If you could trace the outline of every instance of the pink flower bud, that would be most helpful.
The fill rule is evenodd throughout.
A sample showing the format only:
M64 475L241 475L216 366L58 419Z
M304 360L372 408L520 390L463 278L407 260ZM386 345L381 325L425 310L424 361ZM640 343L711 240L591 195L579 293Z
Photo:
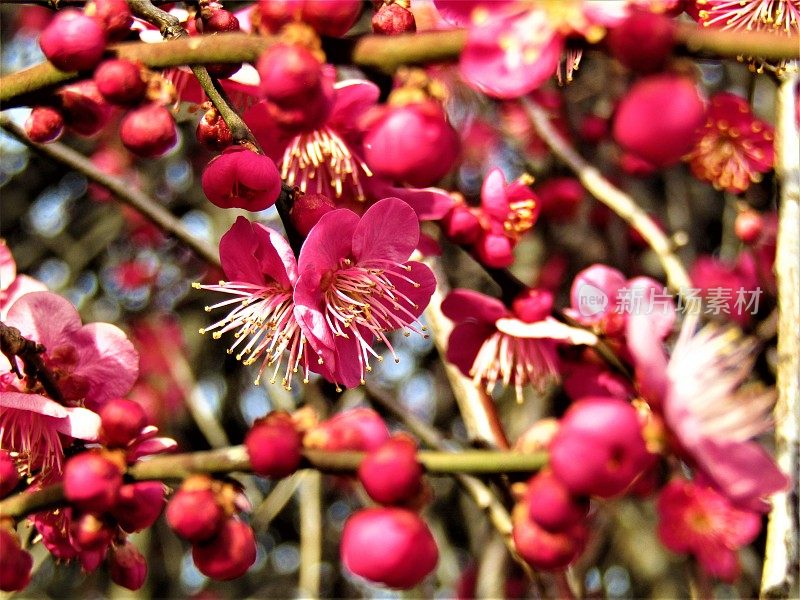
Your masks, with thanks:
M157 104L149 103L128 112L122 120L120 126L120 138L124 146L135 155L144 158L155 158L161 156L171 149L177 143L177 133L175 121L169 110Z
M153 525L160 515L166 503L165 496L165 486L159 481L145 481L124 485L120 488L117 500L111 511L112 516L116 519L122 529L130 533L148 528Z
M280 43L270 47L260 58L257 65L261 83L261 94L270 101L282 105L290 105L296 102L310 100L320 89L322 74L322 63L306 48L297 44L290 44Z
M609 133L609 123L607 119L595 114L588 114L582 118L579 127L579 134L584 141L591 144L596 144L606 139Z
M255 212L268 208L274 204L279 195L281 187L281 179L274 162L268 157L240 147L231 147L210 161L202 175L201 185L204 193L213 204L222 208L239 208Z
M588 499L572 495L563 483L554 476L552 471L547 470L539 473L529 480L526 496L526 502L529 508L529 518L548 531L564 531L585 518L589 508L589 503Z
M588 536L588 528L582 523L574 524L565 531L555 532L549 532L527 517L528 507L523 502L514 509L513 539L517 551L524 560L537 570L546 571L560 571L576 560L584 550Z
M122 398L109 400L100 410L101 426L101 440L106 446L124 448L134 439L138 436L141 431L147 424L147 419L144 409L136 402Z
M211 107L203 116L198 124L196 131L197 140L203 145L210 150L217 151L221 151L230 146L233 141L231 132L226 123L215 109Z
M25 588L30 580L33 561L32 556L26 551L22 549L19 540L16 535L4 527L0 527L0 590L7 592L19 591Z
M84 513L79 515L73 512L73 516L70 522L69 534L71 543L81 551L95 551L105 548L110 544L115 528L113 524L108 520L92 513Z
M190 489L180 488L169 501L166 511L166 518L169 525L177 535L193 543L203 542L215 536L222 526L225 519L225 513L210 488Z
M227 519L216 536L204 543L193 546L192 555L195 565L204 575L217 580L230 580L243 576L256 560L256 546L255 537L251 528L242 521L234 519Z
M302 20L316 30L320 35L332 37L341 37L352 27L361 11L362 4L361 0L305 0L302 5Z
M397 3L383 4L374 15L372 19L372 28L374 33L388 35L394 35L404 33L411 33L416 31L416 24L414 15L411 11Z
M466 245L472 244L477 240L481 233L481 227L479 219L474 210L462 204L459 204L454 206L446 216L442 219L442 225L445 235L455 243Z
M649 73L661 70L666 63L672 51L674 44L674 33L675 25L671 18L663 15L641 10L633 12L618 25L610 30L607 37L607 42L613 56L622 64L632 70L643 73Z
M657 171L657 167L651 163L635 155L628 153L623 153L619 158L619 166L624 173L636 177L648 177Z
M744 243L748 245L755 244L759 239L764 229L764 220L760 213L751 209L747 209L737 214L734 225L734 230L737 237Z
M303 442L304 447L336 451L348 450L359 451L371 451L379 447L391 437L384 420L371 408L357 408L341 412L311 428L305 435Z
M515 316L523 321L531 323L541 321L551 314L553 306L553 297L552 293L546 290L530 288L520 294L516 297L512 303L512 310Z
M91 79L62 87L57 93L61 104L60 108L66 125L77 134L84 136L91 136L97 133L105 127L110 119L113 109L111 105L107 103Z
M98 452L84 452L69 459L65 465L63 482L65 496L69 501L82 510L94 512L105 512L111 509L115 502L122 483L122 474L119 466Z
M426 187L434 184L451 170L459 153L459 137L447 120L444 111L434 100L389 108L371 126L364 137L364 159L376 174L398 181L410 183L413 187Z
M17 470L15 462L9 454L7 450L0 449L0 499L9 494L19 483L19 474Z
M39 42L43 52L47 58L54 66L63 71L82 71L92 69L101 61L106 45L106 38L105 33L99 24L79 10L67 8L58 12L40 36Z
M137 590L142 587L146 579L148 571L146 560L135 546L131 543L127 541L122 545L113 547L109 556L109 571L112 581L116 584L131 590Z
M256 422L245 437L245 443L253 472L265 477L276 478L286 477L296 471L301 461L302 438L296 429L289 415L285 413L273 413Z
M336 205L330 198L323 194L309 193L298 193L294 201L290 214L291 221L295 228L301 236L305 237L322 216L335 209Z
M606 498L620 494L630 486L650 461L636 410L626 401L614 398L590 397L581 400L573 404L562 419L560 428L550 446L550 464L554 474L575 495L592 495Z
M222 32L233 32L240 31L240 24L236 16L229 11L222 9L217 9L212 12L210 16L198 22L202 25L197 29L204 34ZM241 67L242 63L234 63L226 64L223 63L219 64L212 64L206 65L208 72L213 76L219 78L228 78L237 72Z
M409 589L419 584L435 567L438 561L438 549L431 533L424 521L416 514L406 509L381 507L365 509L352 514L345 523L340 546L341 559L346 568L354 574L375 583L383 584L396 589Z
M422 481L423 469L416 456L416 444L409 437L402 436L395 436L365 457L358 468L358 477L370 497L375 501L382 504L403 504L413 499L422 489Z
M95 71L93 79L99 91L108 102L119 105L130 105L138 103L144 96L147 86L142 78L140 66L131 61L123 59L110 59L101 63Z
M555 177L547 180L536 188L541 204L541 213L544 218L557 223L569 222L575 218L586 195L583 185L576 179L569 177Z
M64 128L64 120L62 114L57 110L51 107L40 106L34 108L25 123L25 131L29 139L36 143L48 143L56 140L62 135Z
M275 33L285 24L293 20L300 20L302 13L302 8L305 0L259 0L257 9L260 20L260 25L271 33Z
M514 247L512 241L506 236L502 234L487 232L480 237L474 248L478 258L484 265L494 268L504 268L510 266L514 261L513 249Z
M665 167L678 162L694 145L698 129L705 121L706 108L693 81L685 77L669 74L651 76L640 80L630 88L627 94L620 102L615 115L613 127L614 138L623 149L659 167Z
M93 0L85 6L84 12L98 22L105 31L108 39L113 41L124 39L127 35L133 22L133 18L130 9L126 0Z

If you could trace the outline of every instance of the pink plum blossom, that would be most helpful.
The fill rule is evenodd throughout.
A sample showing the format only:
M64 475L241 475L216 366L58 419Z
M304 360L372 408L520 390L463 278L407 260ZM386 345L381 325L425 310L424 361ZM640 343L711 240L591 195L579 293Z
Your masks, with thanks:
M295 288L295 313L312 345L319 353L320 361L335 381L350 387L363 383L366 373L371 370L370 358L383 359L372 347L373 339L383 341L394 356L394 351L386 334L395 330L423 334L424 328L418 321L435 288L435 279L430 269L422 263L407 260L419 242L419 226L417 216L408 204L397 198L387 198L371 206L361 217L346 209L338 209L324 215L312 229L303 245L298 261L300 275Z
M451 292L442 303L442 312L456 324L448 340L447 360L454 364L477 385L483 385L490 394L497 384L514 387L518 400L522 401L522 388L529 383L540 389L559 380L559 369L556 342L593 345L598 341L592 333L565 325L551 317L552 295L545 290L530 290L517 299L511 311L499 300L471 290L458 289Z

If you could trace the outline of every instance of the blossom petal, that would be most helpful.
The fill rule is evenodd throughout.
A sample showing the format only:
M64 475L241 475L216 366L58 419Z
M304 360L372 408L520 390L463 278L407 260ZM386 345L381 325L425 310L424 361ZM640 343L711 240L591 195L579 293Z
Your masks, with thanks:
M338 268L341 260L351 256L353 236L359 222L359 216L346 209L337 209L326 214L314 225L303 244L298 261L298 268L301 276L310 268L317 269L321 274Z
M376 203L365 212L355 228L352 239L352 248L354 257L358 263L367 263L371 261L387 261L395 263L405 262L413 252L419 240L419 225L416 214L408 204L398 198L387 198Z
M652 324L649 316L638 311L629 315L626 324L626 343L635 364L636 378L641 392L649 401L659 404L663 401L669 388L667 373L667 355L662 343L661 338L653 334Z
M297 277L296 259L287 241L277 232L259 223L252 223L241 215L220 240L220 256L224 272L230 281L242 281L262 286L265 282L265 274L285 288L290 288L292 283Z
M43 344L47 350L66 344L71 344L71 334L81 327L81 320L75 307L66 299L54 293L44 291L25 294L16 301L7 312L7 324L18 328L23 336Z
M54 427L61 433L71 437L88 441L94 441L98 438L101 425L101 420L98 414L88 409L80 407L66 407L67 414L65 418L55 420Z
M353 127L353 123L362 117L366 111L377 103L380 95L380 90L377 85L367 80L353 79L337 82L334 86L334 100L328 125L339 131L346 131Z
M481 206L487 213L497 220L504 221L508 218L509 204L506 193L506 180L502 170L497 167L489 172L485 178L481 188Z
M445 316L456 323L460 323L469 320L475 320L479 322L493 325L497 320L507 316L509 311L500 300L468 289L457 289L450 292L441 304L441 309Z
M5 241L0 239L0 291L7 289L16 278L16 263Z
M21 297L29 292L47 291L47 287L44 284L33 278L25 275L18 275L9 286L0 292L0 320L6 321L7 315L7 310Z
M493 328L488 326L484 323L466 322L457 325L452 331L448 339L446 356L447 360L457 366L464 376L471 377L470 371L483 343L493 333Z
M454 25L463 26L467 26L481 18L481 15L475 13L475 9L483 9L491 15L497 14L498 11L515 4L517 0L434 0L434 6L443 19Z
M377 175L365 178L362 184L367 196L371 198L388 198L392 197L401 199L414 209L419 220L438 220L444 217L454 205L454 199L443 190L436 188L427 188L421 189L396 187Z
M496 327L501 332L519 338L544 338L564 341L574 345L581 345L594 346L598 341L597 336L591 332L583 329L568 326L552 318L533 323L528 323L517 319L506 318L497 320Z

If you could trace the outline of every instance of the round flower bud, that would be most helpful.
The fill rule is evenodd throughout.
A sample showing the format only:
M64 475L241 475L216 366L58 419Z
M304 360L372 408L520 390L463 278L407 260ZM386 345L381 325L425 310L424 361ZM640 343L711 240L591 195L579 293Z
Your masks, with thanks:
M302 8L305 0L258 0L257 13L259 17L259 25L271 33L277 33L283 25L293 20L300 20L302 15Z
M227 519L223 524L218 534L206 542L192 546L192 555L195 565L205 576L218 580L230 580L243 576L256 560L256 542L252 529L242 521L234 519Z
M119 105L130 105L135 104L142 100L145 94L147 86L142 78L140 66L133 62L123 59L110 59L101 63L95 71L93 79L99 91L108 102Z
M529 518L548 531L564 531L586 517L589 507L589 501L585 498L573 496L562 482L555 477L551 471L547 470L539 473L530 479L526 495L526 501L529 508Z
M577 523L565 531L549 532L527 517L528 510L523 502L515 508L515 517L512 533L515 546L520 556L536 570L547 571L560 571L576 560L584 550L588 537L588 530L585 524Z
M105 33L101 27L95 20L76 9L65 9L58 12L42 33L39 42L43 52L47 58L54 66L63 71L82 71L92 69L101 61L106 45L106 38Z
M19 591L25 588L30 580L33 561L32 556L26 551L22 549L18 537L13 533L4 527L0 527L0 590L7 592Z
M575 495L609 497L622 493L650 463L650 457L645 444L636 410L626 401L615 398L593 397L580 400L572 405L563 418L559 429L550 446L550 465L555 476Z
M62 135L64 128L64 120L62 114L57 110L51 107L44 106L34 107L25 124L25 131L29 139L36 143L48 143L56 140Z
M212 12L208 18L205 18L200 21L201 26L199 29L202 33L233 32L240 31L240 24L236 16L229 11L222 9L217 9ZM212 64L206 65L207 71L213 76L222 79L229 77L236 73L241 67L243 63L232 63L228 64L223 63L219 64Z
M610 30L607 36L607 42L613 56L621 63L632 70L643 73L649 73L661 70L667 62L674 45L674 23L672 19L666 16L648 11L638 10L633 12L618 25Z
M390 433L383 419L373 410L369 408L355 408L338 413L310 429L303 438L303 445L308 448L322 449L332 451L371 451L379 447L390 438Z
M358 470L358 477L370 497L375 501L382 504L403 504L413 499L422 490L422 481L423 469L416 456L416 445L410 438L403 436L395 436L377 449L369 453L360 464Z
M335 209L336 205L330 198L323 194L309 193L298 193L290 211L290 218L293 225L301 236L306 237L313 227L321 218L325 214Z
M365 509L352 514L345 523L341 539L340 552L342 562L349 571L372 582L383 584L394 589L409 589L419 584L435 567L438 561L438 549L429 528L417 514L406 509L382 507Z
M123 39L128 35L131 26L133 22L133 17L126 0L91 0L85 7L84 12L98 22L105 31L108 39L115 41Z
M120 488L117 500L111 512L121 528L130 533L148 528L153 525L160 515L166 503L165 496L165 486L159 481L144 481L125 485Z
M555 177L547 180L535 189L541 203L541 212L542 216L552 222L561 223L569 222L577 216L586 194L584 187L578 180L570 177Z
M65 86L57 92L60 102L60 106L66 126L76 133L83 136L92 136L102 130L107 124L112 114L113 108L102 96L93 80L86 80Z
M169 110L157 104L150 103L128 112L122 120L120 126L120 138L124 146L135 155L144 158L155 158L161 156L171 149L177 143L177 133L175 121Z
M737 214L734 225L734 230L737 237L744 243L748 245L755 244L759 239L764 229L764 220L760 213L751 209L747 209Z
M442 225L445 235L455 243L467 245L472 244L478 239L481 233L481 228L480 221L474 210L462 204L456 204L445 216L442 220Z
M643 159L657 167L669 166L678 162L694 145L698 129L705 121L706 108L693 81L685 77L669 74L647 77L634 84L619 104L614 118L613 133L616 142L625 150Z
M372 19L372 29L376 34L393 35L403 33L411 33L416 31L416 24L414 15L411 11L397 3L383 4L374 15Z
M301 461L302 438L292 422L290 415L283 413L274 413L257 421L246 435L245 443L253 472L264 477L277 478L285 477L296 471Z
M447 121L444 111L434 100L389 108L369 129L364 138L364 157L367 163L376 174L398 181L410 183L413 187L426 187L434 184L451 170L459 153L459 136Z
M65 496L67 500L82 510L100 513L109 511L113 507L122 483L122 474L119 466L98 452L84 452L69 459L66 464L64 471L63 483Z
M257 64L261 84L261 94L270 101L280 104L291 104L298 101L310 99L319 88L322 76L322 63L306 48L297 44L290 44L280 43L272 46L262 54Z
M144 557L132 543L126 541L121 545L112 547L109 557L108 563L110 576L114 583L130 590L137 590L142 587L146 579L148 570L146 561Z
M202 175L201 186L207 198L214 204L222 208L239 208L255 212L263 210L273 205L279 196L281 188L281 178L273 161L268 157L238 146L226 149L222 154L212 159L208 164Z
M79 515L73 512L69 532L70 540L73 545L82 551L89 551L103 549L110 544L115 528L108 520L91 513L84 513Z
M313 28L321 35L331 37L342 37L354 24L361 11L362 4L361 0L305 0L302 5L302 20Z
M508 267L514 262L513 245L510 239L506 235L490 232L484 232L475 245L474 250L480 262L489 267L496 268L503 268Z
M166 514L167 522L176 534L187 541L194 543L203 542L212 538L217 534L226 518L223 509L217 501L214 493L210 488L190 489L181 488L176 492L167 505Z
M609 123L607 119L595 114L588 114L582 118L579 127L579 133L582 139L588 143L593 144L597 144L606 139L609 132Z
M106 446L124 448L139 435L141 431L147 424L147 418L144 409L134 401L118 397L107 402L100 410L101 426L100 439Z

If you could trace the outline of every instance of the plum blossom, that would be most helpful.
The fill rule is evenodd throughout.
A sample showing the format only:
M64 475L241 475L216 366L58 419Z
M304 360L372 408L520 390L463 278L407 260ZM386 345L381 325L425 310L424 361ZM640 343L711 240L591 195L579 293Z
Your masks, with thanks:
M122 396L130 390L138 375L138 355L123 332L112 324L98 323L83 325L75 308L65 299L49 292L31 292L21 297L8 309L5 324L17 328L23 337L42 345L45 349L41 355L60 397L50 398L40 383L18 378L17 372L7 360L0 358L0 446L17 453L20 461L30 472L40 468L45 474L53 469L60 471L64 447L73 438L94 441L97 437L100 420L96 412L109 399Z
M752 542L757 536L761 528L761 518L758 513L733 506L727 498L701 481L689 481L676 477L662 489L657 504L659 516L658 535L665 547L677 553L691 553L705 572L724 581L733 583L738 577L740 570L737 554L738 549Z
M516 299L510 311L500 300L466 289L458 289L451 292L442 303L442 312L456 324L448 339L447 360L454 364L477 385L483 385L490 394L497 384L514 387L518 401L522 402L522 388L529 384L541 389L560 380L557 347L558 341L573 344L595 345L597 338L592 333L565 325L550 316L553 302L552 293L542 290L529 290Z
M268 367L275 365L269 382L274 383L280 376L283 387L290 389L294 372L302 368L307 383L310 362L306 336L295 317L293 291L298 275L296 259L287 241L278 233L258 223L253 223L240 216L220 241L220 259L227 280L214 285L193 284L195 288L224 293L232 297L205 308L208 312L225 306L230 311L217 322L200 330L200 334L210 331L216 340L228 332L233 332L235 340L227 352L248 365L262 361L254 383L259 384L263 374ZM284 356L287 360L281 374Z
M628 14L629 4L626 0L502 0L496 1L474 0L435 0L435 5L444 18L456 25L469 26L467 43L461 58L461 71L467 82L482 92L495 97L506 99L524 96L544 83L554 74L569 81L580 63L581 51L567 48L567 37L578 35L590 42L597 42L604 36L606 27L619 23ZM566 63L563 75L561 65L563 59Z
M408 260L418 243L420 233L417 215L405 202L396 198L387 198L371 206L361 217L346 209L338 209L324 215L310 232L302 248L298 261L300 276L295 285L295 313L312 345L319 354L320 362L334 380L349 387L363 383L366 373L371 370L371 356L380 362L382 358L372 347L373 339L383 341L398 361L387 334L395 330L426 335L418 319L428 303L435 288L435 277L425 264Z

